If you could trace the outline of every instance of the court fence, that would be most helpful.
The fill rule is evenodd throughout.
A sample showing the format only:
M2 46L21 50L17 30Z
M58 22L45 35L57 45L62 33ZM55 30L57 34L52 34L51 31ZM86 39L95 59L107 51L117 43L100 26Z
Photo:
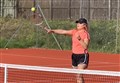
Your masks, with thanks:
M7 17L5 16L10 16L14 18L21 17L27 17L28 14L31 13L31 7L35 6L37 2L38 3L39 3L47 19L55 19L59 20L68 19L78 19L80 17L84 17L90 20L95 19L100 19L105 20L116 19L118 18L117 15L119 13L120 13L120 6L118 6L120 3L120 1L118 0L0 0L0 16ZM119 15L119 19L120 18L120 14Z

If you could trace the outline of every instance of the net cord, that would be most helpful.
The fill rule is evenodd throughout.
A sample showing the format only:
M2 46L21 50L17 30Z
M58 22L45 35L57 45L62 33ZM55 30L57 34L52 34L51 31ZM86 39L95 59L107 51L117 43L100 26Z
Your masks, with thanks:
M115 76L120 77L120 72L114 71L109 71L95 70L80 70L76 69L64 68L48 67L38 66L33 66L23 65L9 64L0 63L0 67L1 67L5 68L3 67L16 69L29 70L41 71L52 72L65 73L78 74L85 74L98 75L111 76Z

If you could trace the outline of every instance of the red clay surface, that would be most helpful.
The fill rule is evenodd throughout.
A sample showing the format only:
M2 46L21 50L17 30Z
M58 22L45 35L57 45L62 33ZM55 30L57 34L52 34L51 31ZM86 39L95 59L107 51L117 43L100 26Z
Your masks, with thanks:
M56 50L40 49L6 49L0 49L0 63L15 64L25 65L40 66L57 67L67 68L71 68L71 51L64 51ZM116 71L120 71L120 67L119 63L120 59L120 54L112 54L98 53L94 53L90 52L90 58L89 65L88 69L93 70L99 70ZM29 80L27 80L26 78L27 82L25 80L21 82L21 81L24 77L21 76L25 76L20 72L16 75L15 75L12 73L10 77L12 77L9 79L10 83L65 83L60 81L62 79L55 79L58 81L54 81L56 80L50 82L50 81L45 80L46 77L41 78L45 81L43 81L39 82L36 78L34 81L34 82L30 80L31 79L33 78L34 80L33 76L32 78L28 76L29 77ZM16 81L12 82L13 77L17 77L18 74L22 78L16 78ZM68 83L76 83L75 80L76 79L72 79L73 77L74 76L73 74L71 80L73 81L71 82L65 82ZM1 75L0 77L3 81L2 75L3 77L3 73L1 73L0 73ZM106 82L101 82L97 81L99 82L91 82L94 83L104 83ZM58 75L52 74L53 78L54 78ZM72 76L70 75L68 75L66 76L63 77L70 77ZM31 72L26 72L28 73L32 76ZM38 76L39 77L35 76L34 77L40 78L40 77L37 73ZM64 81L67 81L67 79L64 79ZM90 82L85 82L88 83L92 83ZM115 82L111 82L109 83L113 83ZM63 75L59 76L62 77L62 76ZM50 79L52 78L47 78ZM2 68L1 71L2 72ZM2 83L1 81L0 83ZM27 79L27 76L26 77Z

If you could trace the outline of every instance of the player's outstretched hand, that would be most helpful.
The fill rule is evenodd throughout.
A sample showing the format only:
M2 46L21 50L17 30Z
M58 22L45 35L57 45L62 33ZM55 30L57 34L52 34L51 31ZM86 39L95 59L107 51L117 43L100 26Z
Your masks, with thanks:
M46 33L53 33L53 31L52 30L47 28L48 27L43 28L48 32Z

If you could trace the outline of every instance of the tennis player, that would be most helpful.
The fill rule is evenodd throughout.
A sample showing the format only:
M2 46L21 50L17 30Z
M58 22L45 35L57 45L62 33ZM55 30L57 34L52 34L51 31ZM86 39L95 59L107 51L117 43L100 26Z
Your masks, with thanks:
M88 47L90 40L90 38L88 30L88 24L86 19L84 18L80 18L80 19L76 21L76 28L71 30L67 30L57 29L53 30L45 28L45 30L49 33L54 33L62 35L68 35L72 37L72 64L73 68L81 69L82 70L87 68L88 67L89 59ZM84 83L84 80L82 76L81 75L77 76L78 78L77 83Z

